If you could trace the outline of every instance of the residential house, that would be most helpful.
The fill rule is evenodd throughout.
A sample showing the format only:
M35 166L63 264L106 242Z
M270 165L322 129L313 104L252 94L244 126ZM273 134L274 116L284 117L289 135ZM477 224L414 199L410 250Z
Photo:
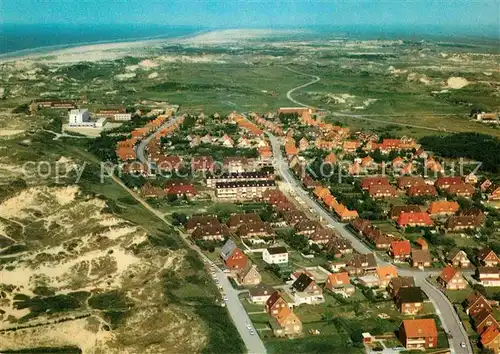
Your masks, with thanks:
M308 235L310 245L314 243L320 245L324 245L331 241L332 239L336 237L334 232L330 229L324 228L320 228L315 231L311 234Z
M333 237L325 246L325 250L329 253L333 254L335 258L339 258L346 254L349 254L353 252L353 249L351 244L347 239L340 237Z
M398 188L403 189L407 189L412 187L425 186L426 186L425 180L421 177L417 176L402 176L397 179L397 184Z
M399 217L401 213L418 213L422 212L421 208L417 205L395 205L393 206L392 206L388 215L391 219L396 221Z
M419 185L417 186L413 186L409 187L407 191L407 195L411 197L433 197L437 196L437 192L435 187L431 185Z
M272 287L268 285L262 284L260 284L256 286L249 289L250 300L252 303L259 304L265 304L270 297L275 291L276 290Z
M388 291L393 298L395 298L401 288L408 287L415 287L415 282L413 277L409 276L399 276L391 278L387 287Z
M450 290L461 290L467 288L467 283L460 271L456 268L450 265L449 265L443 269L437 280L445 289Z
M248 260L246 256L236 245L230 238L224 245L221 249L220 255L226 267L232 269L242 269L247 266Z
M330 152L324 159L324 163L327 164L336 164L337 160L337 159L336 155L332 152Z
M339 294L345 297L349 297L351 295L355 292L355 287L350 283L349 276L347 272L343 272L339 273L333 273L329 274L325 286L325 288L331 291L336 294Z
M395 197L397 194L396 190L393 186L389 185L370 185L368 191L369 195L373 198L386 198Z
M428 214L424 212L414 213L410 213L402 212L398 218L397 223L398 226L403 228L408 227L430 227L434 225Z
M372 223L368 220L363 219L359 218L354 218L356 219L352 219L349 223L349 226L357 232L358 234L363 235L366 228L368 228L371 224Z
M387 266L381 266L377 267L376 272L377 275L379 279L379 285L382 287L386 288L391 280L392 279L397 277L398 275L396 267L393 265L389 265Z
M434 184L435 187L440 189L443 190L447 190L450 186L454 185L458 185L463 183L463 181L461 177L438 177Z
M453 215L447 220L445 224L445 228L447 232L458 232L464 230L470 229L472 230L476 229L480 227L482 223L477 217L473 216L461 216Z
M483 248L478 254L478 261L483 265L487 267L491 267L500 266L500 259L495 252L488 248Z
M417 267L421 268L426 267L430 267L432 263L432 259L430 254L429 251L423 250L413 249L411 253L411 263L413 267Z
M490 326L482 333L480 341L483 347L490 350L495 354L500 354L500 330L498 327L494 326Z
M289 306L282 293L279 291L275 290L269 297L266 302L265 307L265 311L271 316L276 318L277 317L284 313L288 308L289 310Z
M216 224L217 225L212 225L198 226L193 232L191 236L193 240L198 240L211 241L216 240L221 241L226 239L230 237L230 232L226 225Z
M346 269L350 275L358 275L368 273L374 273L376 269L377 265L375 257L373 253L368 253L366 254L354 254L351 258L347 263Z
M249 172L238 172L234 173L226 172L213 175L214 174L209 174L206 178L207 187L211 188L215 188L216 184L221 182L252 181L266 181L274 179L274 175L271 173L260 171L251 171Z
M407 260L410 256L411 252L411 245L409 241L407 240L402 240L398 241L395 241L391 243L388 253L395 261L403 262Z
M278 316L270 319L269 323L274 335L278 337L288 336L292 337L300 335L302 332L302 323L295 313L291 309L287 308Z
M500 187L498 187L488 195L488 200L491 201L499 201L500 199Z
M398 332L399 339L406 349L431 349L437 347L438 334L436 324L434 319L412 319L408 320L403 320Z
M470 267L470 261L465 251L462 250L458 248L456 248L452 250L446 255L446 259L448 263L455 267L466 268Z
M366 177L361 180L361 188L364 190L368 190L370 186L379 185L390 185L390 183L387 177Z
M476 316L480 312L484 310L491 313L492 312L492 308L489 302L484 295L476 291L469 295L465 301L465 312L472 317Z
M192 217L188 219L185 225L185 228L187 232L191 232L198 227L201 226L219 225L220 223L218 219L214 216L192 216Z
M452 195L462 197L469 198L473 196L475 192L475 189L473 185L461 182L463 183L459 184L455 184L450 186L447 190L448 193Z
M264 249L262 253L263 260L268 264L287 264L288 262L288 253L285 247L279 246L277 247L272 247Z
M303 303L310 304L316 304L324 302L324 299L322 290L313 279L304 273L302 273L298 278L291 286L292 294L295 304L299 305Z
M420 248L420 249L424 250L428 250L429 248L428 243L423 237L419 237L415 242Z
M486 287L496 287L500 286L500 268L497 266L492 267L480 266L482 267L478 267L476 271L476 275L479 279L481 284Z
M471 173L466 176L465 177L465 183L467 183L473 185L477 184L479 180L478 179L477 175L473 174L475 173Z
M486 310L479 311L475 316L471 316L473 320L474 325L476 332L480 335L485 332L487 328L493 326L497 328L499 328L500 327L497 321L494 317L492 313Z
M321 229L322 227L320 223L318 221L314 220L302 220L295 224L294 228L295 228L297 234L304 235L308 235L312 234L317 230Z
M241 225L237 230L237 235L242 239L248 240L253 243L263 243L267 239L274 239L275 235L274 231L269 223L260 221L258 222L253 222L246 224Z
M297 225L296 224L301 221L308 220L309 220L305 214L304 212L296 210L292 210L284 213L284 218L287 224L291 226Z
M245 286L252 286L260 284L261 280L261 276L257 269L258 268L254 265L250 265L248 261L246 267L237 271L237 278L239 283Z
M229 218L226 224L232 230L236 230L243 225L247 225L253 223L257 223L262 222L262 221L258 214L254 213L241 213L237 214L232 214Z
M401 313L408 315L415 315L423 310L423 304L424 300L421 288L419 287L403 287L399 289L399 290L395 298L395 302L396 306Z
M428 213L432 216L443 216L455 214L459 209L459 204L455 201L433 201L435 202L431 202L428 208Z
M187 184L189 185L173 186L167 189L167 195L174 195L178 197L186 197L191 198L195 197L198 193L197 189L191 184Z

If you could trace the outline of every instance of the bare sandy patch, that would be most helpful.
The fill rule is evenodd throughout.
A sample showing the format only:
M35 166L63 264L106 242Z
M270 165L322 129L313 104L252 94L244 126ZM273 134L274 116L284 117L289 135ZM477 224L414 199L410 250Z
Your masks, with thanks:
M467 79L460 77L449 77L447 81L447 87L453 89L460 89L468 85L469 83Z

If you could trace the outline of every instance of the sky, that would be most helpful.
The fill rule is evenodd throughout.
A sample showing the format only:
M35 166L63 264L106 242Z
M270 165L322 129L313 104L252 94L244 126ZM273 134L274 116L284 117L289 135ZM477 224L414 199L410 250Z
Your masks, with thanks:
M489 26L499 30L500 37L500 0L112 0L0 0L0 23L43 24L142 24L179 25L238 28L243 27L301 27L315 25L332 25L417 26L438 25L452 27L470 27Z

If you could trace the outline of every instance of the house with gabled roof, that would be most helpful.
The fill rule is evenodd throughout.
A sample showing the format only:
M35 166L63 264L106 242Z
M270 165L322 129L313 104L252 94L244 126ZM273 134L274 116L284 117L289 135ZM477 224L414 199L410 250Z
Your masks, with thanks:
M395 278L399 275L398 274L396 267L393 265L389 265L385 266L381 266L377 267L376 272L377 276L379 279L379 285L385 289L388 285L391 279Z
M252 286L260 284L261 280L261 276L257 269L256 265L251 265L248 261L247 264L244 269L240 269L236 272L237 278L239 283L245 286Z
M459 204L455 201L433 201L435 202L431 202L429 206L427 212L432 216L443 216L450 215L455 213L460 209Z
M429 227L434 225L428 214L424 212L414 213L410 213L402 212L397 220L397 226L404 228L409 226L412 227L417 227L415 226L424 227Z
M430 267L432 263L432 258L429 251L427 250L423 250L413 249L411 253L411 263L413 267L420 267L418 268Z
M389 255L396 261L404 262L405 261L410 257L411 251L411 245L409 241L407 240L400 240L398 241L393 241L390 246L389 251Z
M424 250L428 250L429 248L428 243L423 237L419 237L415 242L420 248L420 249Z
M252 303L261 304L265 304L269 298L275 291L276 290L272 287L261 283L249 289L250 300Z
M499 354L500 352L500 330L498 327L494 326L490 326L481 334L481 338L480 341L483 347L487 349L489 349L495 354Z
M415 285L415 281L413 277L409 276L399 276L391 278L387 287L388 292L390 293L393 298L395 298L401 288L406 287L414 287Z
M480 284L481 284L486 287L499 287L500 285L500 268L497 266L491 267L481 266L476 269L476 277L479 278Z
M446 261L454 267L467 268L470 266L470 261L465 251L462 250L458 248L453 248L446 256Z
M437 280L445 289L450 290L461 290L467 288L467 283L460 271L456 268L450 265L449 265L444 268L439 276L438 276Z
M232 269L242 269L247 266L248 260L246 256L236 245L233 240L229 239L224 245L221 249L220 255L226 267Z
M342 272L338 273L333 273L329 274L325 286L325 288L331 291L336 294L339 294L345 297L349 297L351 295L355 292L355 288L350 282L349 276L347 272Z
M431 349L437 347L438 333L435 321L434 319L412 319L408 320L403 320L398 332L401 343L408 349Z
M304 304L318 304L324 302L323 292L320 286L310 277L303 272L295 281L291 286L292 296L296 305Z
M447 193L448 193L452 195L461 197L468 198L472 197L475 193L475 189L473 185L465 183L464 183L452 185L447 189Z
M226 225L217 224L211 225L198 226L193 232L191 236L193 240L198 240L211 241L215 240L220 241L227 239L230 235L230 232Z
M400 214L404 212L407 213L418 213L422 211L419 205L395 205L391 207L391 208L388 215L392 220L396 220L399 218Z
M437 192L435 187L431 185L423 185L413 186L409 187L407 191L407 195L411 197L433 197L437 196Z
M396 197L397 193L396 189L391 185L373 185L369 186L368 191L369 195L373 198L379 199L380 198L387 198Z
M498 266L500 265L500 259L495 252L488 248L483 248L478 254L478 261L483 265L487 267L491 267Z
M443 190L447 190L450 186L454 185L458 185L463 183L463 181L461 177L438 177L434 184L435 187L440 189Z
M465 312L472 317L477 315L480 312L484 310L491 313L493 311L491 305L484 295L476 291L467 297L465 301Z
M285 299L285 294L282 294L279 290L275 290L269 297L266 302L265 306L265 310L270 316L274 317L278 317L288 309L290 309L288 302Z
M291 309L287 309L282 312L279 316L272 318L269 321L270 326L275 336L280 337L286 336L293 337L301 335L302 331L302 323L298 317Z
M425 181L422 177L418 176L402 176L397 179L397 184L398 188L403 189L407 189L411 187L418 186L424 186L426 185Z
M401 287L395 297L396 306L401 313L409 315L415 315L423 310L423 304L424 300L421 288L419 287Z
M241 213L237 214L234 214L230 216L227 222L227 226L232 230L237 230L240 226L251 223L255 223L262 222L262 221L258 214L254 213Z
M214 216L210 215L206 216L193 216L188 219L185 225L185 228L187 232L191 232L199 226L201 226L220 225L220 223L218 219Z
M471 316L473 320L475 331L480 335L485 332L487 328L493 326L499 328L500 326L496 319L495 318L492 313L485 309L472 316Z

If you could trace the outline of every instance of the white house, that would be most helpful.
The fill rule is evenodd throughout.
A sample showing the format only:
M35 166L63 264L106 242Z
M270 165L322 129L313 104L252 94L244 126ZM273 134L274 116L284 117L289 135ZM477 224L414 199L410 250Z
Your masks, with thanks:
M252 303L261 304L265 304L271 295L275 292L274 288L268 285L262 284L260 284L250 289L249 290L250 300Z
M90 115L88 109L71 109L69 113L69 125L72 126L76 126L89 125L85 123L91 122L90 121Z
M288 263L288 253L285 247L280 246L278 247L271 247L264 250L262 254L263 258L264 261L269 264L284 264Z

